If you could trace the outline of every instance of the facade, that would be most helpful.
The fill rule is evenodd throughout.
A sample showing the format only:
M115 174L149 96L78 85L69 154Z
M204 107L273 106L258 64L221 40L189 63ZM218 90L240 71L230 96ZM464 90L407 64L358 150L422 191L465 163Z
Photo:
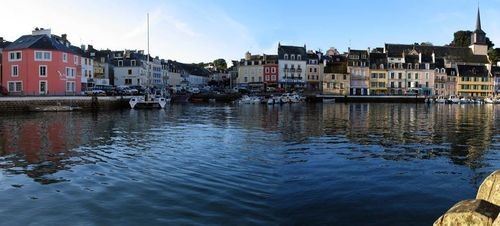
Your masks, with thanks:
M81 74L80 55L72 50L71 44L67 39L66 35L58 36L52 35L50 29L37 29L33 31L31 35L24 35L9 45L3 50L2 61L2 86L6 87L10 95L75 95L80 93L81 87Z
M387 57L387 53L378 52L376 49L369 56L370 62L369 60L370 66L370 90L369 88L370 95L388 95L388 90L387 86L388 82Z
M349 95L350 89L350 75L347 70L348 70L348 61L346 56L340 55L333 55L329 56L326 56L323 63L324 67L323 79L322 86L322 93L325 94L339 95L344 96Z
M446 72L446 68L444 66L444 61L440 60L442 61L436 62L434 70L434 95L444 97L446 97L450 95L449 91L448 93L449 88L447 84L448 82L448 77Z
M279 87L284 89L287 91L300 90L305 88L306 80L306 65L307 63L306 46L302 47L294 46L286 46L279 44L278 47L278 61L279 77L278 81Z
M6 41L2 38L4 37L0 37L0 84L2 84L2 53L3 49L8 46L11 42ZM0 90L0 95L2 95L2 91L3 92L5 91L3 87L1 87Z
M251 90L264 90L263 73L264 75L263 59L263 55L252 55L248 51L245 55L245 58L240 60L238 70L238 81L237 81L239 88Z
M128 50L123 51L113 51L110 61L111 65L112 63L114 77L113 80L113 84L116 86L124 86L139 85L144 87L148 86L147 66L146 61L146 57L142 51Z
M166 62L167 66L167 86L174 89L178 90L182 90L182 89L186 90L191 87L202 87L207 86L210 76L210 72L206 69L193 64L186 64L174 61L169 60Z
M279 72L278 63L278 56L276 55L264 55L263 75L264 81L264 85L267 91L267 87L276 88L277 88L278 84L278 70Z
M404 95L406 91L406 72L403 65L404 63L404 58L402 55L396 54L392 52L386 52L388 55L388 87L389 95Z
M316 92L321 90L321 82L323 71L323 66L321 60L322 56L322 52L314 52L310 51L307 53L307 57L306 76L307 74L306 83L306 88L307 90L312 92Z
M81 48L75 47L74 50L76 52L80 52L81 54L80 62L81 68L81 87L82 91L88 90L86 89L92 87L93 87L95 83L94 82L94 61L91 57L89 51L86 51L86 49L84 45L82 45Z
M112 65L110 62L111 51L107 50L98 51L90 47L89 48L89 52L90 56L93 60L94 80L94 84L97 85L114 85L114 71Z
M350 75L350 95L370 95L369 90L370 81L369 72L369 54L368 56L369 51L363 50L353 50L349 49L348 56L348 72Z

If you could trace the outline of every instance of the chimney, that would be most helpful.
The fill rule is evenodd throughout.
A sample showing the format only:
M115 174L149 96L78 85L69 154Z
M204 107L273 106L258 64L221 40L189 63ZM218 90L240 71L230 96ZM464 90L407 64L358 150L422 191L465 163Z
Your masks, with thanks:
M82 43L81 48L84 53L86 50L85 44L84 46Z
M422 53L419 53L419 63L422 63Z
M432 63L435 63L435 54L433 51L432 56Z
M3 43L4 41L3 37L0 37L0 43Z
M62 34L61 36L62 40L66 42L67 40L67 34Z
M41 28L36 27L35 30L32 31L32 35L46 35L50 37L51 35L51 29L47 29Z

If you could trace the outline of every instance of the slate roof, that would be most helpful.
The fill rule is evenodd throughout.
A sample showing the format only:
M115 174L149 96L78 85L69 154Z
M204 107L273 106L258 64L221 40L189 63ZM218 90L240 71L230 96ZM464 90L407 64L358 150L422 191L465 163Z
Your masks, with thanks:
M369 57L370 59L370 64L374 64L378 66L381 64L383 64L385 67L387 63L387 54L385 53L371 53Z
M279 45L278 48L278 57L280 60L284 60L284 54L288 54L289 56L292 54L297 55L301 55L302 61L305 61L307 58L306 49L304 45L304 47L296 46L289 46Z
M52 35L50 37L46 35L24 35L19 38L15 41L6 47L5 50L11 51L9 50L29 49L52 50L61 50L59 51L74 53L74 50L63 43L63 41L56 36Z
M489 75L488 70L486 67L487 66L465 65L457 65L457 66L459 73L460 76L474 77L486 77Z
M457 76L458 74L455 68L447 68L445 69L446 71L447 76ZM452 73L453 71L454 73L454 74Z
M13 42L4 41L2 42L0 42L0 49L4 49L5 48Z
M187 74L200 76L205 77L209 77L211 73L210 72L210 71L204 68L198 66L194 64L186 64L174 61L169 60L168 63L170 68L169 71L179 71L177 72L183 71L187 73Z
M471 49L467 47L460 47L438 46L416 45L394 44L385 44L385 49L389 57L402 57L403 53L408 54L410 51L414 50L420 53L427 58L432 57L433 52L436 58L444 58L450 61L455 62L474 63L489 64L487 56L478 55L474 55Z
M265 55L264 60L265 58L264 63L265 64L278 64L278 55Z

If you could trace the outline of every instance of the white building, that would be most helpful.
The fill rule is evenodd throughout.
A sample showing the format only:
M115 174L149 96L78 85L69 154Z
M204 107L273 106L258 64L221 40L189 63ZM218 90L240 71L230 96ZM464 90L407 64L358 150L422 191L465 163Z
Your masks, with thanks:
M301 47L293 46L284 46L280 44L278 46L278 60L279 78L278 82L280 88L284 88L288 90L303 89L306 83L306 73L307 63L306 46Z

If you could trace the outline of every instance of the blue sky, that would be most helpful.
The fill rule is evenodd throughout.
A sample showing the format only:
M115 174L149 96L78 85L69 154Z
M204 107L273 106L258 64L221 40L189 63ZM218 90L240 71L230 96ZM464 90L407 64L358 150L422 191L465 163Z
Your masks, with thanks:
M29 34L34 27L51 28L53 33L58 34L66 33L74 45L90 44L99 49L146 49L146 13L150 14L151 54L184 62L205 62L220 58L234 60L242 58L245 52L275 54L278 41L287 45L307 45L308 49L316 50L334 47L341 51L347 51L348 47L359 49L381 47L386 43L409 43L429 41L437 45L448 44L453 38L453 31L474 29L478 2L473 0L425 0L413 1L391 0L367 1L342 1L254 0L250 1L236 0L194 0L138 1L132 0L118 1L114 0L102 1L93 0L81 1L47 0L43 1L17 0L1 1L3 12L0 16L0 36L12 41L24 34ZM494 43L500 47L500 0L480 1L483 29ZM27 15L21 19L20 14Z

